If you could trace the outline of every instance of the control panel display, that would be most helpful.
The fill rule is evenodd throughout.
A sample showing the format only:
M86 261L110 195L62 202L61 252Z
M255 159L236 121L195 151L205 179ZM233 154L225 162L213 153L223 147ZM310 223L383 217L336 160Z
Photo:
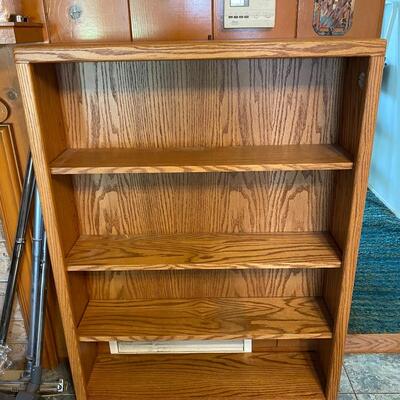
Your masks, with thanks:
M276 0L224 0L224 29L247 28L272 28L275 26L276 4Z

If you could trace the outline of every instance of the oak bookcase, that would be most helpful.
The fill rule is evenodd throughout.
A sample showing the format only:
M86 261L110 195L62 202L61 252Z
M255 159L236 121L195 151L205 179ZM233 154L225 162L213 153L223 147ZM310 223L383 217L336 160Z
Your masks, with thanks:
M338 389L353 286L374 129L384 61L385 42L380 40L167 42L99 45L30 46L16 49L15 55L29 129L31 147L41 196L54 274L78 400L143 399L336 399ZM241 354L110 355L107 341L126 341L235 339L253 338L253 353Z

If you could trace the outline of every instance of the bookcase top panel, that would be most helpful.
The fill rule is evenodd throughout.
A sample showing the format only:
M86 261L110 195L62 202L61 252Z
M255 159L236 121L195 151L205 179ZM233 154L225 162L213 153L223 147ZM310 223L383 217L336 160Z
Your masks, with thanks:
M170 60L232 59L270 58L351 57L376 56L384 55L386 47L386 41L381 39L363 40L296 40L274 41L212 41L180 42L144 42L96 44L35 45L19 47L15 50L15 59L17 63L43 63L74 62L131 61Z

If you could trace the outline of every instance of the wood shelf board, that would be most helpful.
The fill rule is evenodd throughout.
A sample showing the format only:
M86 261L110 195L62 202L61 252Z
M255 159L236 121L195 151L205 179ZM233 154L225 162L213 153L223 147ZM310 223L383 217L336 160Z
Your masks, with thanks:
M120 400L136 398L144 400L161 400L191 399L195 398L202 399L300 399L314 400L325 398L314 364L313 353L304 352L290 353L265 353L188 355L150 355L120 356L102 355L97 357L88 385L88 399L105 400L116 399Z
M189 269L263 269L286 268L339 268L341 264L341 256L339 250L331 237L328 233L313 232L309 233L240 234L190 234L139 236L81 236L72 248L66 259L69 271L106 271Z
M318 298L303 297L280 298L214 298L117 301L113 300L91 300L88 305L78 328L78 334L81 341L88 342L129 341L201 340L259 339L327 339L332 337L330 321L322 300Z
M350 169L354 166L349 155L339 147L334 145L292 145L288 146L263 146L225 147L210 149L139 150L131 149L69 149L65 151L51 163L51 174L95 174L118 173L188 173L264 171L317 170L337 170Z
M170 42L166 41L154 42L113 43L97 44L84 43L76 44L29 46L20 47L15 50L15 58L17 63L79 62L116 61L183 60L218 59L280 58L319 57L349 57L380 56L384 55L386 47L386 41L381 39L357 40L336 39L328 40L319 40L315 40L255 41L242 40L238 41L194 41Z

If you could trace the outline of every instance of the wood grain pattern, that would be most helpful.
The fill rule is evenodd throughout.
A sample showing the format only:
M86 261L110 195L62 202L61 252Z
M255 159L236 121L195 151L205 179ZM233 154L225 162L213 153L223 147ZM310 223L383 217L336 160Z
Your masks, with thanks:
M58 146L62 146L62 121L60 105L57 101L54 70L49 65L39 70L30 65L17 65L17 70L23 96L30 142L45 224L48 237L48 242L59 303L61 310L69 357L74 378L75 389L80 400L86 400L86 393L85 380L89 377L91 360L94 360L94 352L85 354L86 361L82 362L81 346L77 337L75 326L78 315L74 314L74 309L70 284L64 261L64 252L76 234L71 216L69 220L61 227L57 212L56 205L59 201L59 194L54 191L48 166L49 159L53 153L59 154ZM52 110L51 116L45 116L48 109ZM59 132L58 138L54 140L54 132ZM45 139L52 137L51 141ZM83 292L81 284L80 291Z
M188 355L122 356L98 356L88 387L89 399L104 400L118 399L122 400L136 398L154 400L191 399L195 396L200 399L305 399L309 400L324 399L323 391L321 387L313 364L312 353L273 353L222 355Z
M385 53L385 41L380 39L360 40L332 40L328 41L310 40L256 41L217 41L175 42L136 42L129 44L108 43L100 44L22 46L15 50L15 58L17 63L31 63L97 61L125 61L176 60L235 59L269 58L328 57L347 57L380 56Z
M324 296L331 313L336 321L333 338L332 349L323 349L323 358L326 366L327 386L327 400L334 400L337 396L343 358L352 297L365 202L372 149L384 62L384 57L372 57L368 59L356 59L347 67L346 80L349 90L349 95L344 98L343 111L343 125L339 139L339 143L347 150L353 154L355 159L355 171L338 172L338 180L336 184L335 204L331 232L344 253L344 261L342 270L335 273L327 273ZM366 79L364 85L359 86L359 78L361 73L365 74Z
M348 334L346 341L345 352L354 354L377 353L400 353L400 334Z
M54 43L88 41L104 42L105 41L130 41L131 37L128 0L115 0L111 1L105 0L44 0L50 42ZM71 16L71 7L75 7L76 12L73 19Z
M221 340L250 338L249 339L321 339L331 338L330 321L323 304L318 298L302 298L253 298L249 299L225 298L211 298L168 300L102 301L90 301L78 328L78 334L81 341L108 341L112 340L127 341L202 340L216 339Z
M327 231L331 215L331 207L333 184L333 172L327 171L319 172L281 172L216 174L170 174L90 175L74 176L75 194L81 233L88 235L139 235L211 232L216 233L246 233Z
M124 300L128 301L134 299L170 299L217 298L292 297L314 297L322 295L323 269L278 269L276 270L238 270L166 271L94 272L86 273L87 284L89 293L89 298L95 300Z
M129 0L133 40L207 40L212 37L212 2L209 0L176 0L167 2L163 2L158 0Z
M213 0L214 10L214 38L217 40L250 39L292 39L296 37L296 29L298 0L281 0L276 2L276 11L275 24L274 28L240 29L224 29L224 0Z
M184 269L242 269L305 268L339 268L341 264L340 254L334 242L329 235L318 233L312 233L306 234L297 233L293 234L196 234L153 236L86 236L80 237L67 256L66 261L69 271L110 271Z
M76 174L147 173L224 172L294 170L332 170L351 169L353 164L350 158L339 147L331 145L299 145L297 146L259 146L231 147L208 149L150 151L126 149L68 149L64 152L51 163L51 174Z
M317 60L305 59L283 60L239 60L174 62L88 63L69 64L58 66L59 83L69 147L78 149L97 148L132 148L142 150L274 145L323 144L336 143L339 125L338 118L342 93L343 60L326 58Z

